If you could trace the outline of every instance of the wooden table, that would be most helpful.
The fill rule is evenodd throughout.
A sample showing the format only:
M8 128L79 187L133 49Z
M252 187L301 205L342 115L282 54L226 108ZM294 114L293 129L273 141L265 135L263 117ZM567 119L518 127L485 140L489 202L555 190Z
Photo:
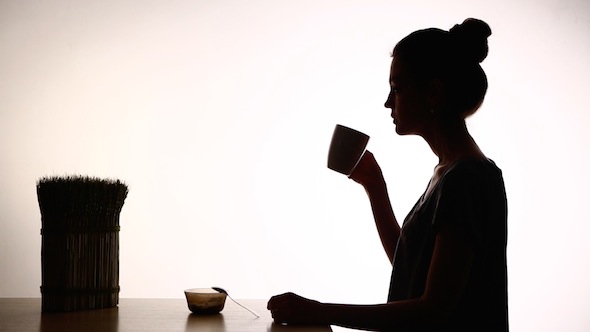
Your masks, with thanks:
M96 331L105 332L114 331L121 332L136 331L140 332L163 331L169 332L178 331L224 332L248 332L252 331L263 332L328 332L333 330L328 326L313 327L309 326L281 326L273 323L270 313L266 308L266 300L237 300L257 313L262 317L257 318L249 312L227 299L225 307L221 313L216 315L194 315L189 312L185 299L120 299L118 307L62 313L41 313L41 298L0 298L0 332L6 332L32 331L39 332L55 331L64 332L70 331L81 332L91 332Z

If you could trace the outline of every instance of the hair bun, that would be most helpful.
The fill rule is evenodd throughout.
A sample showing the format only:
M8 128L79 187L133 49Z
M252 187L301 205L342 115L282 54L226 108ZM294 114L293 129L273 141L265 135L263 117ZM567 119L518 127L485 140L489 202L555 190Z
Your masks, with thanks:
M458 24L449 30L452 41L458 53L463 57L480 63L487 57L488 51L488 46L487 39L491 34L491 30L488 24L481 20L472 18L467 18L462 24Z

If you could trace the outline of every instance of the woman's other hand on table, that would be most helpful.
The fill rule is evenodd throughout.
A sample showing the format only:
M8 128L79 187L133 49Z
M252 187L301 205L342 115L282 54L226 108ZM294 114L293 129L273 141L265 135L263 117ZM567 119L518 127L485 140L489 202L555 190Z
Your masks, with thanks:
M287 293L274 296L269 300L267 307L270 310L275 323L282 324L328 324L322 320L322 305L320 302L308 299L292 293Z

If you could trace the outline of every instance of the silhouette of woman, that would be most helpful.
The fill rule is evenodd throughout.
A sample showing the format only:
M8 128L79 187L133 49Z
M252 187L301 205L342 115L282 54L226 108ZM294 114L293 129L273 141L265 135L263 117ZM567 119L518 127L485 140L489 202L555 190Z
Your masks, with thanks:
M508 331L506 246L507 242L507 200L501 171L479 148L467 129L464 119L473 114L482 104L487 88L487 78L479 64L488 54L487 38L492 34L489 26L481 20L468 19L448 31L433 28L416 31L401 40L393 49L389 83L391 90L384 107L391 109L396 132L400 135L420 135L440 160L426 189L400 227L391 207L385 180L373 154L367 151L350 177L363 186L368 196L382 244L392 264L393 269L387 303L382 304L362 305L320 303L292 293L273 296L267 305L276 323L285 324L327 324L367 330L394 331Z

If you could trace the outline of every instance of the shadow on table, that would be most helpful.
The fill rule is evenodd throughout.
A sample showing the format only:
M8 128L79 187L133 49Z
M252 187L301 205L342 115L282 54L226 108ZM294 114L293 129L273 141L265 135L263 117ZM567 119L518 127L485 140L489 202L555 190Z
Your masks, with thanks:
M267 332L291 332L295 331L316 332L322 332L331 331L331 328L326 326L319 326L297 325L285 325L273 323L267 328Z
M326 326L308 326L286 325L276 324L264 318L253 318L248 316L245 317L225 316L221 312L220 314L202 315L189 314L187 317L185 331L205 331L226 332L241 331L239 332L254 331L258 331L277 332L324 332L331 331L330 327Z

